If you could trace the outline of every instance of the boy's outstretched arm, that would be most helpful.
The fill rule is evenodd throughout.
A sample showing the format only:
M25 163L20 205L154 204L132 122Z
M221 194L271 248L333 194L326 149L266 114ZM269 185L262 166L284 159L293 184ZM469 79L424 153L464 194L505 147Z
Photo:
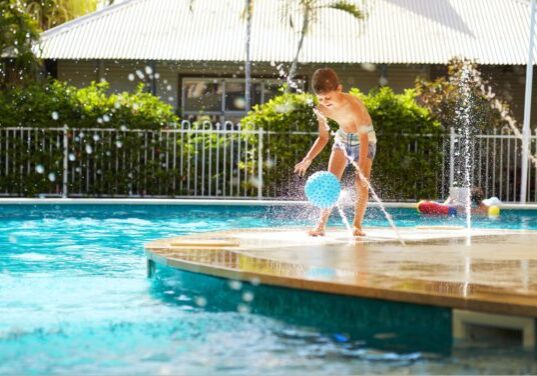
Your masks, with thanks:
M327 124L325 119L321 119L318 115L318 123L319 135L315 141L307 154L302 161L295 165L294 172L299 174L299 176L303 176L311 164L313 160L323 149L329 141L329 128Z

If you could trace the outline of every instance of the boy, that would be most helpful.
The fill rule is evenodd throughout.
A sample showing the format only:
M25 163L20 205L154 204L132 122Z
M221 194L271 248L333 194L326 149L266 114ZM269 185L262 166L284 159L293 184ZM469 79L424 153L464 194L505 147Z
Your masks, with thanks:
M376 137L372 124L371 118L362 102L354 96L342 92L342 86L335 71L329 68L324 68L316 70L312 78L312 86L318 100L319 104L315 112L318 118L319 134L312 147L302 161L295 166L295 172L303 176L315 157L321 152L328 142L330 137L327 118L332 119L338 123L339 128L336 134L329 161L328 170L333 173L340 179L349 162L347 156L358 164L364 178L369 180L376 149ZM368 197L368 187L357 172L355 178L358 196L355 208L355 216L353 224L353 236L366 236L362 230L362 222L366 209ZM312 236L323 236L331 209L322 210L317 226L308 232Z

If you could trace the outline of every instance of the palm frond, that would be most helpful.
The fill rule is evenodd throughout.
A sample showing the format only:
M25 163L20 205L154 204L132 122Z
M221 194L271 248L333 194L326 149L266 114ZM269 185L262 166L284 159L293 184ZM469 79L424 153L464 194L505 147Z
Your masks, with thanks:
M357 19L364 19L365 17L365 13L355 4L345 0L339 0L326 6L326 8L329 8L343 11L351 15Z

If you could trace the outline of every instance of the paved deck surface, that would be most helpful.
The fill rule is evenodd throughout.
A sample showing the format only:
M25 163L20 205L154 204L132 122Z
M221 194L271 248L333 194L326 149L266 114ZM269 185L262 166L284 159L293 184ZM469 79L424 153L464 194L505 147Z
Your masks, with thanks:
M537 231L473 230L470 246L463 229L448 227L419 227L399 230L407 243L404 247L396 240L393 232L387 228L367 228L368 237L358 241L351 240L345 230L329 230L326 237L314 238L307 236L304 229L289 229L279 228L256 230L240 230L179 237L154 241L146 245L147 259L180 269L216 276L258 283L331 293L414 303L428 304L469 310L523 316L537 317Z

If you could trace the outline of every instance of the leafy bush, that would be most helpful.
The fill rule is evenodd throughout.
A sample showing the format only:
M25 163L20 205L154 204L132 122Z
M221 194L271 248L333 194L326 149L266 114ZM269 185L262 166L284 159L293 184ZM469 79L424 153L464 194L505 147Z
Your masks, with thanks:
M442 158L443 144L441 124L433 117L430 111L416 102L416 95L414 90L408 89L401 94L395 94L391 88L385 87L372 91L367 95L354 88L350 93L360 98L367 108L376 130L378 139L377 152L373 167L372 179L374 184L382 193L383 197L396 200L404 200L436 197L441 181Z
M92 84L85 88L79 89L57 81L51 81L43 85L35 84L22 88L16 88L0 93L0 128L4 128L0 134L9 137L10 145L1 139L3 158L7 155L5 172L0 176L0 191L27 195L61 192L63 164L63 131L47 129L68 126L67 136L69 147L69 192L87 195L109 194L113 195L146 194L159 195L182 194L188 193L176 188L176 182L181 179L177 170L173 169L170 161L163 159L165 152L171 150L175 142L169 137L159 136L159 132L126 132L130 129L158 130L179 121L172 107L160 101L158 97L143 92L143 87L139 86L135 92L107 95L108 83ZM105 132L105 128L115 128L116 132ZM21 127L37 128L31 131L19 129Z
M143 84L138 87L134 93L108 94L109 84L105 82L99 83L93 83L89 86L81 89L71 86L66 83L53 80L43 85L34 84L21 88L16 88L0 93L0 109L3 115L0 119L0 127L28 127L41 128L62 127L66 124L69 128L95 128L138 129L160 129L178 121L177 117L174 113L173 107L163 102L157 97L143 91Z
M38 70L39 60L34 53L33 48L37 43L39 39L39 33L36 22L25 12L20 1L14 0L2 0L0 3L0 88L4 88L11 84L18 82L23 83L35 77Z
M425 108L429 110L435 119L439 121L447 131L451 127L458 129L461 125L461 117L457 112L463 107L470 106L470 113L472 120L473 132L502 127L506 122L502 120L500 112L494 103L498 100L494 95L490 95L485 88L490 84L481 75L476 64L466 60L452 59L449 63L446 76L440 77L432 81L420 79L416 81L415 88L418 102ZM462 85L468 85L467 98L463 97ZM509 106L505 102L501 102L503 108L508 110Z
M415 102L415 92L409 89L402 94L396 94L388 87L372 91L367 95L354 88L349 92L362 100L368 109L378 135L378 150L373 169L373 183L381 191L384 198L401 200L435 196L439 184L438 177L441 170L442 143L440 123L432 117L430 111ZM317 123L313 110L315 98L308 94L283 94L262 105L255 107L243 121L243 127L247 129L257 129L261 127L266 131L285 132L281 135L268 134L264 147L270 150L270 156L265 154L264 176L267 192L284 195L293 188L292 170L294 165L304 157L315 138L316 134L291 134L291 132L317 132ZM326 147L310 170L325 169L330 148ZM242 167L251 174L255 174L257 167L256 152ZM251 141L256 141L258 136L250 135ZM331 122L331 129L338 126ZM424 137L419 135L428 134Z
M317 120L313 111L314 105L314 97L310 94L285 93L275 97L265 104L254 106L253 110L241 121L242 129L249 130L256 130L263 128L265 135L263 141L263 161L264 190L266 195L283 197L294 196L294 190L289 188L293 186L293 166L305 156L317 136ZM251 176L255 176L257 172L258 150L254 148L247 161L239 166ZM319 169L324 164L329 152L326 147L322 155L315 160L312 170ZM257 146L258 134L242 136L251 143ZM255 191L255 184L250 184L250 188Z

